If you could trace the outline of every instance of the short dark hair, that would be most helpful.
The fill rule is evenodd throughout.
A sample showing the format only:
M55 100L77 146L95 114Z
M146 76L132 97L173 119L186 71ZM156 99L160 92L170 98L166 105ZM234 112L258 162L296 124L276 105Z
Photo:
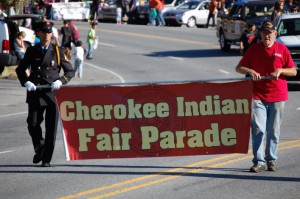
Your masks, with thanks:
M83 41L79 40L76 42L76 46L82 46L82 42Z
M255 26L255 24L253 23L249 23L248 26L249 27Z

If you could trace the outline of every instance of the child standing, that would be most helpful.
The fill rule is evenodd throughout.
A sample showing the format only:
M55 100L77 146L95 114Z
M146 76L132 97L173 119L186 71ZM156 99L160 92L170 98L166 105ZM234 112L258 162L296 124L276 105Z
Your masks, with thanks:
M118 2L116 10L116 15L117 13L116 18L117 24L121 24L122 23L121 19L122 15L122 9L120 4Z
M93 50L94 50L93 46L96 39L96 27L97 23L96 22L92 22L91 24L92 28L89 30L87 38L88 48L87 56L85 57L88 59L93 59Z
M76 43L75 51L74 56L75 54L75 61L74 65L75 73L79 76L77 77L82 78L83 63L84 57L84 50L82 46L82 41L80 40L79 39Z

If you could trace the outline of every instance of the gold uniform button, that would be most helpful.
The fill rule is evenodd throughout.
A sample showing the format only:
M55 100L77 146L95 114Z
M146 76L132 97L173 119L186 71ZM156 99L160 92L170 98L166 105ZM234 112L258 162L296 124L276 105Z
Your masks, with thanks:
M38 67L39 71L41 68L42 67Z

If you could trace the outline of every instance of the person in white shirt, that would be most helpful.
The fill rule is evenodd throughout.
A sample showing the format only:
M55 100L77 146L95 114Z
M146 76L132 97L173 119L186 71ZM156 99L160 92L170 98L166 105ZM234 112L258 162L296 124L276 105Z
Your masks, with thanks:
M74 64L75 74L76 72L75 76L77 73L78 78L82 78L83 65L84 57L84 50L82 46L82 41L80 40L78 40L76 44L75 51L74 56L75 54L75 62Z

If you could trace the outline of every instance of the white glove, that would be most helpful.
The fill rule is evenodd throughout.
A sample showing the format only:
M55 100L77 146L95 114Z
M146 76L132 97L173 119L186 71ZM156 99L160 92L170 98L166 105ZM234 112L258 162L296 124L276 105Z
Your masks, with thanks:
M60 89L60 88L62 84L63 83L59 80L57 80L51 84L51 86L52 90L56 90Z
M36 89L35 83L34 85L31 81L28 81L24 84L26 88L28 91L35 91Z

